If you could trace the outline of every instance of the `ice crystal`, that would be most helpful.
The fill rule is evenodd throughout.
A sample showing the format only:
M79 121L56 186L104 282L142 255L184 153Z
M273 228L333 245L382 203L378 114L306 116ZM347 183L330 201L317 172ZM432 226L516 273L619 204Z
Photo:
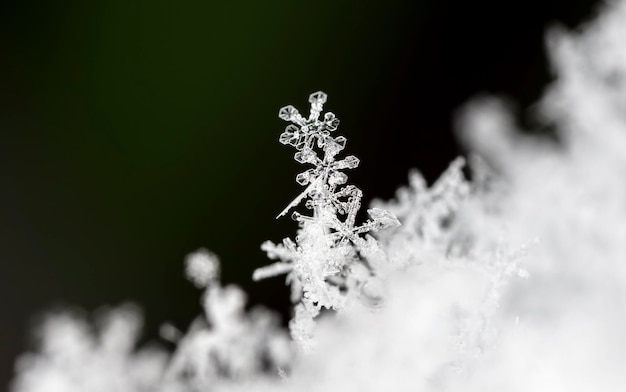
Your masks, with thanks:
M303 200L308 198L307 208L320 209L330 203L340 214L356 214L360 206L361 194L357 187L347 186L340 192L336 192L336 186L344 184L347 180L347 175L341 170L357 168L359 159L351 155L338 162L334 157L345 147L346 139L342 136L332 137L330 133L337 129L339 121L332 112L326 112L322 121L319 117L328 95L319 91L310 95L309 100L311 107L309 118L305 119L293 106L289 105L280 109L279 116L283 120L292 122L279 137L279 141L283 144L289 144L295 147L297 151L294 156L295 161L303 164L307 163L316 166L297 175L296 180L299 184L308 187L285 208L277 217L283 216ZM316 150L320 150L323 155L319 156Z
M305 200L305 207L313 212L311 216L293 212L292 216L299 224L300 228L294 241L286 237L280 245L267 241L261 246L270 258L281 261L254 271L253 278L257 280L285 273L292 290L292 300L300 303L296 306L294 318L290 324L292 336L305 347L310 345L313 321L322 308L338 310L343 308L356 287L365 285L369 279L366 273L357 273L365 264L370 270L370 275L375 275L375 263L384 256L377 242L369 233L399 225L399 221L390 212L377 208L372 208L367 211L371 219L359 225L355 222L361 205L362 191L354 185L346 185L348 177L343 170L356 168L360 160L352 155L337 160L337 156L346 146L346 137L330 135L337 129L339 121L333 113L329 112L320 117L327 95L319 90L308 97L311 107L309 118L305 118L291 105L281 108L278 115L281 119L292 122L279 137L280 143L292 145L297 151L293 157L296 161L313 167L296 175L296 183L307 187L277 217L282 216Z

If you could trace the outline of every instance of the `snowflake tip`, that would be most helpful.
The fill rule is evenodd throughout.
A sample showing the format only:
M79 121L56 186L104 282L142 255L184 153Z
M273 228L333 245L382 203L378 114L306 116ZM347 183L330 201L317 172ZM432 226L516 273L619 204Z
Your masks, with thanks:
M294 121L299 117L299 113L297 109L293 106L292 105L288 105L283 107L279 110L279 118L286 121Z
M296 177L296 182L301 185L303 186L306 185L310 182L310 174L307 170L306 172L299 173Z
M360 161L356 156L352 155L348 156L343 160L346 168L353 169L354 169L359 166Z
M295 155L294 153L294 158L297 162L302 163L313 163L315 162L316 154L313 150L306 148L305 147L302 151L298 151Z
M324 116L324 122L326 127L329 131L333 131L337 129L339 125L340 122L332 112L326 112Z
M311 94L310 93L309 99L309 103L314 104L324 104L327 100L327 94L321 91L318 91Z

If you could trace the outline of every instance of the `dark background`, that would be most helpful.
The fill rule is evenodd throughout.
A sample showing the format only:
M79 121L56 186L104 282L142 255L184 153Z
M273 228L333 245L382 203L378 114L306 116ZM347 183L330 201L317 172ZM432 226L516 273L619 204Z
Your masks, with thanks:
M288 218L273 219L300 190L293 177L301 168L292 160L293 150L276 142L285 125L276 115L281 105L292 104L308 114L307 94L320 89L330 94L326 109L334 111L342 121L338 133L348 137L347 153L361 157L361 165L349 178L364 191L366 202L373 197L389 198L404 181L409 168L418 167L431 182L460 151L452 136L453 112L476 93L491 92L513 97L523 110L537 98L551 77L544 53L544 29L555 22L573 27L593 14L595 1L462 0L382 1L230 1L114 0L95 2L61 0L4 3L0 8L0 301L0 384L5 385L11 376L14 357L28 347L33 318L52 307L74 304L89 310L130 300L142 305L147 317L146 336L154 339L159 323L168 320L183 329L199 311L199 292L182 277L184 255L203 246L221 255L224 281L243 285L251 300L287 312L287 293L282 277L255 284L250 278L253 269L268 262L259 248L261 241L295 235L296 224ZM530 117L521 117L533 129Z

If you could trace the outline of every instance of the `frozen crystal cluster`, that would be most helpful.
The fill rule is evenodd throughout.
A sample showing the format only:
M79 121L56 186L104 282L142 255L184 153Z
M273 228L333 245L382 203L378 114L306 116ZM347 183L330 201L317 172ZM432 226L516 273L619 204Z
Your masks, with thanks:
M280 108L279 118L291 122L280 136L279 142L296 148L294 159L299 163L314 166L296 176L296 181L307 188L280 213L279 218L303 202L306 208L313 212L309 216L294 211L292 217L300 224L295 241L287 237L280 245L267 241L261 246L271 259L281 260L273 264L256 270L252 276L256 280L287 272L287 280L292 290L292 301L297 303L290 327L293 338L306 349L310 346L313 334L314 318L318 316L322 308L337 310L342 310L348 301L369 294L364 289L375 274L377 265L384 262L385 256L377 241L368 233L400 225L394 214L382 209L372 208L367 211L371 219L360 225L356 224L357 214L361 206L362 191L354 185L346 185L348 177L342 170L357 168L360 160L352 155L338 160L337 155L346 147L346 137L332 135L340 122L332 112L326 112L321 120L320 116L328 95L319 91L308 96L311 107L309 117L305 118L291 105Z
M202 290L204 312L185 333L165 324L162 336L177 345L172 353L157 347L135 347L141 319L132 305L101 313L93 325L75 313L52 314L40 327L38 350L19 357L11 392L42 392L359 391L509 391L623 391L626 387L626 179L626 82L626 1L613 2L598 18L576 33L553 30L549 37L550 55L557 77L537 107L542 121L558 132L555 139L524 135L515 126L515 117L503 100L488 96L465 105L459 116L459 135L471 152L468 166L472 180L465 177L465 159L456 159L438 181L429 186L417 170L410 173L408 185L398 190L395 200L375 202L365 223L357 223L362 191L350 184L344 171L358 166L357 157L339 157L347 140L334 134L339 122L332 113L321 114L327 96L320 92L310 95L311 113L305 118L292 106L281 108L279 116L290 123L279 140L296 148L295 159L308 167L295 178L305 189L279 216L292 212L299 226L296 238L261 246L275 263L254 271L255 280L286 273L295 308L289 336L269 313L260 310L244 311L245 295L238 287L220 285L218 257L204 249L189 256L185 262L186 274ZM328 317L321 316L322 309L332 309Z

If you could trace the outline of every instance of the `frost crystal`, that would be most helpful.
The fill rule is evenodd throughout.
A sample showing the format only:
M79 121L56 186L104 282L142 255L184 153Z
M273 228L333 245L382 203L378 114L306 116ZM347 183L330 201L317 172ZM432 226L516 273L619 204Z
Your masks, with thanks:
M337 129L339 121L333 113L329 112L320 117L327 95L319 90L308 97L311 107L309 118L305 118L291 105L280 108L279 118L291 122L279 138L280 143L291 145L297 149L294 158L297 162L313 166L296 176L296 183L307 187L277 217L282 216L305 201L305 207L313 212L311 216L293 212L293 218L300 223L295 241L285 238L282 244L264 243L262 247L269 257L281 261L254 271L253 278L257 280L285 273L292 290L292 300L299 303L296 307L294 317L290 325L292 336L304 347L309 346L315 318L322 308L341 310L357 288L367 297L362 289L376 272L376 267L385 256L375 239L368 233L400 225L394 214L374 207L367 211L371 219L360 225L356 225L356 217L361 205L362 192L358 187L346 184L348 177L343 170L356 168L360 160L352 155L339 160L337 156L346 146L346 137L330 135ZM361 273L364 265L367 273Z

